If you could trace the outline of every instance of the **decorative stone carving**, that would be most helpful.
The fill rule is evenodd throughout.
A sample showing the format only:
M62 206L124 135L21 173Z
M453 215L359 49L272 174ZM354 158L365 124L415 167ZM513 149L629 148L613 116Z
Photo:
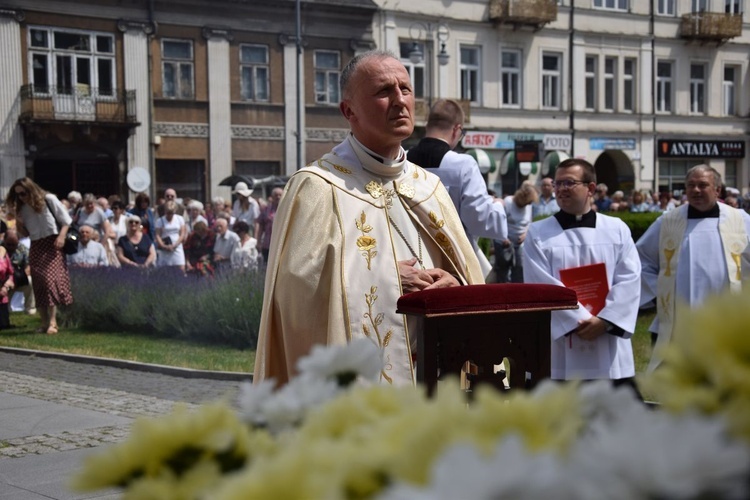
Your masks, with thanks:
M157 135L171 137L190 137L205 138L209 137L209 124L187 123L161 122L154 123L153 135Z
M202 34L205 39L208 40L212 38L223 38L230 42L234 39L233 33L230 28L221 26L204 26L202 29Z
M0 7L0 17L7 17L15 19L19 24L25 20L25 12L21 10Z
M157 26L156 22L152 22L147 20L129 19L120 18L117 22L117 27L120 32L126 32L129 30L141 30L148 35L152 35L156 33Z
M346 137L349 131L348 129L313 128L308 128L306 131L306 140L313 142L336 142L334 143L342 142Z
M284 140L285 136L284 127L262 126L251 126L235 125L231 127L232 131L232 139L259 140Z

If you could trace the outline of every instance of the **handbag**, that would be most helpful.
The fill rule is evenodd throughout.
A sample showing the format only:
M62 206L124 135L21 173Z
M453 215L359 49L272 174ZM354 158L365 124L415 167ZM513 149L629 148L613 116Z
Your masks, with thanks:
M71 224L68 229L62 251L67 255L71 255L78 252L78 247L79 237L78 230ZM61 226L54 214L50 205L49 200L45 197L46 202L49 210L55 220L57 227L59 233Z

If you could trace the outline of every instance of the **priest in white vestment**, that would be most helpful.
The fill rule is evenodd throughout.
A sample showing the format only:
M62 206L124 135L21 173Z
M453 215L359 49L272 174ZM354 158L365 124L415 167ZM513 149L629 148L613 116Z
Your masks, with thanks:
M552 311L551 316L551 374L553 379L563 380L578 379L612 379L616 385L625 384L634 386L634 362L630 338L635 330L640 294L640 263L629 228L621 220L591 210L591 200L596 189L596 177L594 167L587 161L580 159L569 159L558 165L555 175L556 198L561 210L553 216L531 224L528 231L524 256L524 282L529 283L544 283L562 285L561 272L586 266L603 264L600 283L604 290L590 302L599 302L601 309L597 311L590 306L586 289L577 290L580 307L576 310Z
M385 366L380 381L395 384L414 384L413 348L415 320L396 313L396 303L401 294L424 289L484 282L481 270L449 195L436 176L407 161L401 142L414 132L414 97L408 73L401 62L388 52L370 52L355 57L341 73L342 101L340 108L351 127L351 134L328 154L297 172L289 181L274 219L254 375L255 382L272 377L282 385L296 373L296 362L316 344L340 344L365 336L384 349Z
M709 295L731 290L738 292L750 272L750 246L747 241L750 230L750 216L742 210L732 208L718 201L721 184L720 174L710 166L698 165L688 170L686 177L686 191L688 203L666 213L656 220L638 241L637 246L643 268L641 302L645 305L656 298L657 315L649 330L655 335L655 347L649 369L654 370L661 361L661 351L674 333L675 308L680 302L692 308L699 306Z

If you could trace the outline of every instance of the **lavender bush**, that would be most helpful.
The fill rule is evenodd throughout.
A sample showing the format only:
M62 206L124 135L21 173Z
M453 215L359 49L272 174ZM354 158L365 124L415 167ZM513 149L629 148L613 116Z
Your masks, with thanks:
M175 269L163 268L148 271L108 268L70 268L70 275L75 303L61 311L62 319L65 324L104 331L113 330L152 333L172 337L222 343L243 348L255 348L262 304L264 275L256 272L240 273L229 272L212 278L185 276Z

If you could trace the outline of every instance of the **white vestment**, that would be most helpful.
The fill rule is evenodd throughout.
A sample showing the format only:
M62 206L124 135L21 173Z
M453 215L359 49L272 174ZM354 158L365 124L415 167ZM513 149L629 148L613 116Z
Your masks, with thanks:
M606 333L592 341L584 340L574 334L566 335L578 326L578 322L593 316L580 303L577 310L552 311L551 328L552 345L551 352L551 374L553 379L617 379L633 377L635 373L632 349L630 338L634 332L638 312L640 289L640 263L629 228L620 219L600 214L595 214L596 227L581 227L564 230L555 216L530 224L525 242L524 261L524 282L563 285L560 279L560 270L600 263L605 263L609 290L604 307L597 316L624 330L622 337Z
M675 251L678 255L675 276L675 299L693 308L701 304L710 295L719 293L728 289L730 283L725 255L719 228L719 224L726 219L730 209L741 215L745 227L744 242L748 241L747 237L750 233L750 216L743 211L719 203L720 217L687 219L682 239ZM660 269L660 234L666 214L655 221L639 240L636 246L642 263L642 282L641 303L646 304L658 297L657 286ZM750 275L750 245L746 245L742 251L740 265L742 282ZM676 209L675 216L687 217L688 205ZM659 333L659 320L658 315L650 327L650 332ZM663 307L658 302L656 308Z
M354 338L367 337L384 349L386 364L381 381L397 384L414 384L409 323L404 315L396 314L396 302L402 293L398 262L418 256L426 268L438 267L452 274L464 283L482 283L483 279L478 263L448 194L438 178L406 160L390 167L375 160L350 136L329 154L295 174L288 183L275 217L270 249L254 376L255 382L271 376L282 384L295 374L297 360L317 344L343 344Z

